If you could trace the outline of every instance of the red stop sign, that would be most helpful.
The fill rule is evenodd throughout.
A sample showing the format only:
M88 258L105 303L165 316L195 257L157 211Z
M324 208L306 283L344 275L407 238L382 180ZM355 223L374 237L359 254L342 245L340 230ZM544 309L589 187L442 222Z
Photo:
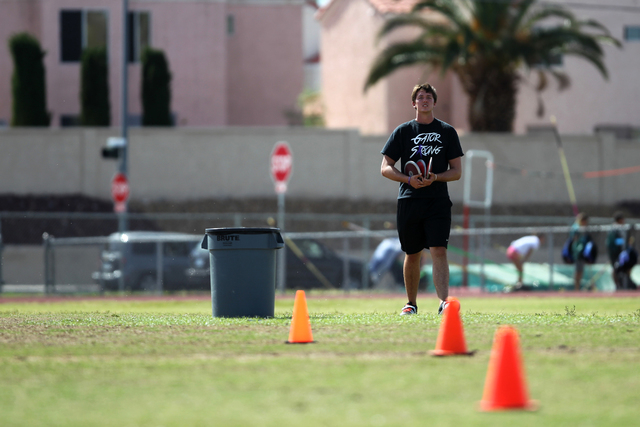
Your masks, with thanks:
M114 177L112 181L111 188L111 192L114 202L119 203L124 203L128 199L130 191L128 181L126 175L122 173L117 173Z
M292 156L291 150L287 142L282 141L275 143L271 156L271 171L272 177L276 184L286 184L290 177L292 170L293 157Z

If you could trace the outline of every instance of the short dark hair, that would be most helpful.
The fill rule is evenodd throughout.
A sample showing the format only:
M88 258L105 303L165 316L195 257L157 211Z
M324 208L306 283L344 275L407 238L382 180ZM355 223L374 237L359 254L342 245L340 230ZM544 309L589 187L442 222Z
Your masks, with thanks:
M417 95L420 90L424 90L428 93L431 93L435 102L437 102L437 93L435 87L434 87L428 83L425 83L414 86L411 97L413 103L414 102L416 101Z
M613 220L617 222L622 220L624 219L624 215L623 212L620 211L616 211L613 215Z
M584 213L585 212L581 212L577 215L576 220L577 222L586 221L590 220L588 214Z

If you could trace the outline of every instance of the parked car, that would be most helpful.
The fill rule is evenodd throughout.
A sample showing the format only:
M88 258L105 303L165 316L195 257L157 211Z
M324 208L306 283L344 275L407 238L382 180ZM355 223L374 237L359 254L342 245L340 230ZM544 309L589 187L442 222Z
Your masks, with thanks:
M101 269L92 274L93 282L101 284L104 290L110 291L119 290L122 283L123 289L129 291L141 291L158 290L158 276L162 277L161 289L170 291L185 290L206 290L210 288L209 278L193 276L187 274L190 267L190 255L193 249L200 246L201 236L180 233L132 231L123 233L113 233L108 238L108 242L101 254ZM157 252L160 248L162 252L161 272L158 271Z
M342 289L343 287L345 262L348 263L349 273L348 281L346 288L352 289L361 287L362 280L363 262L357 259L343 257L324 244L314 239L302 238L300 239L292 239L286 243L286 288L291 289L335 288ZM191 250L189 276L210 279L209 251L198 247Z

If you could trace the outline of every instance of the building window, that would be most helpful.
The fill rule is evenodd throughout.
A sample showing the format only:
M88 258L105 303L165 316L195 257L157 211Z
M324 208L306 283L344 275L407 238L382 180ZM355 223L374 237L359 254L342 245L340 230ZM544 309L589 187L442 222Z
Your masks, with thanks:
M230 14L228 15L227 16L227 34L230 35L234 35L235 33L235 19L234 15Z
M128 62L139 62L143 51L151 45L150 36L150 13L142 11L131 11L128 15Z
M107 11L89 10L60 10L60 22L61 62L76 62L80 61L82 50L88 47L107 47L107 34L108 18Z
M625 26L624 29L624 39L627 41L640 41L640 26Z

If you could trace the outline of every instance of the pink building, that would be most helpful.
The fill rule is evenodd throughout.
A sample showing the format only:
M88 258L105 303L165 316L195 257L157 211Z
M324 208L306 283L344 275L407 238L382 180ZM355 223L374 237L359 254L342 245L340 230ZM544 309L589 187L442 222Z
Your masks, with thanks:
M394 32L392 37L377 42L376 37L382 25L389 16L409 12L417 0L331 0L318 14L321 30L322 90L327 128L357 128L364 135L382 135L390 133L398 124L413 118L415 114L410 101L410 91L414 84L428 81L438 88L439 99L436 108L436 116L452 124L461 132L470 130L467 119L467 98L456 77L450 74L441 79L438 74L424 74L424 68L414 67L398 71L363 93L365 78L376 54L392 41L411 38L411 33ZM537 117L537 96L533 89L537 82L534 76L525 75L518 97L514 132L522 134L534 129L550 125L550 117L555 116L560 133L590 134L598 127L616 129L622 136L640 138L640 85L637 80L640 67L640 6L637 0L618 0L614 6L597 0L577 2L554 0L571 10L581 19L594 19L603 24L623 45L622 50L609 45L604 46L606 66L609 72L609 80L605 80L593 66L585 61L568 56L558 67L572 78L569 90L558 91L554 80L541 96L546 108L543 117Z
M388 134L398 125L415 117L415 112L411 104L410 93L413 85L427 81L436 87L439 97L436 109L437 117L461 129L466 125L465 105L466 99L456 79L449 75L442 77L438 73L426 74L423 67L414 67L401 69L379 82L364 93L364 83L370 67L377 53L392 41L411 36L408 32L397 31L392 38L377 41L377 34L388 16L410 11L417 0L333 0L317 15L321 25L322 92L325 109L325 121L328 128L343 128L356 127L364 135L375 135Z
M217 126L234 125L255 126L288 124L304 85L303 30L303 0L254 0L250 2L229 0L129 0L129 85L128 108L131 122L139 121L141 113L140 87L141 73L140 54L145 45L164 50L172 75L171 89L172 95L171 107L178 126ZM10 35L20 32L29 32L37 38L46 54L45 59L48 110L52 113L51 125L55 127L75 122L80 113L80 54L84 46L104 45L108 49L110 94L112 125L120 125L123 0L0 0L0 122L9 123L11 116L11 77L14 65L7 45Z

